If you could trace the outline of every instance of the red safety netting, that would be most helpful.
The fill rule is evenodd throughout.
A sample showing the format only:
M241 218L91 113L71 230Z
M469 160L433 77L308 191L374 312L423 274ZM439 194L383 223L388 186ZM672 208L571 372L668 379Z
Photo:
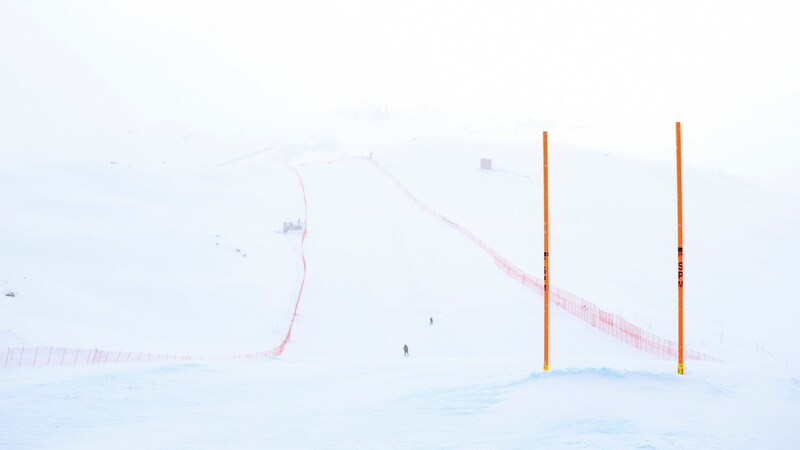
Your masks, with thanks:
M591 302L563 289L549 286L551 301L575 317L635 348L666 359L677 359L677 343L651 333L613 313L605 311ZM436 217L444 223L460 232L491 256L496 264L510 277L541 294L543 290L543 280L525 272L504 258L466 228L454 222L421 201L395 176L373 160L369 159L377 169L389 178L416 204L426 212ZM685 350L685 358L690 359L712 361L717 359L697 351Z
M307 234L307 198L302 178L295 168L289 167L297 176L302 190L305 215L305 224L301 238L301 255L303 273L291 319L285 336L281 343L269 350L222 357L200 357L163 354L52 347L21 347L0 349L3 367L61 366L142 361L213 360L231 360L260 359L282 355L290 338L303 292L307 269L307 264L304 252L304 245ZM550 286L551 299L564 310L594 327L638 349L663 358L677 358L677 343L653 334L613 313L606 312L591 302L563 289ZM371 158L358 156L342 158L333 162L356 159L371 161L376 168L390 179L416 204L425 211L461 233L492 257L494 261L507 275L528 287L543 293L543 280L527 273L511 263L467 229L449 219L424 203L415 196L393 175ZM711 356L688 349L685 354L688 359L703 360L717 360Z
M303 293L307 270L307 265L304 250L304 245L307 234L307 200L303 180L298 171L294 167L289 167L296 175L299 181L303 197L304 209L304 225L301 237L301 257L303 272L294 307L287 331L281 343L268 350L221 357L204 357L138 352L109 351L105 350L55 347L24 347L0 348L0 357L4 368L19 367L64 366L132 362L141 362L201 360L236 360L259 359L281 356L290 338L300 302Z

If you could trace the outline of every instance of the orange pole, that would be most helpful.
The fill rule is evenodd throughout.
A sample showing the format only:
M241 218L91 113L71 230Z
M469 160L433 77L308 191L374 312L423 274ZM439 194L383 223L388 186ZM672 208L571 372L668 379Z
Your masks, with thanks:
M544 198L543 202L544 208L544 269L543 286L544 308L544 361L543 370L548 372L549 368L549 235L549 227L548 222L549 218L548 191L548 138L547 131L543 131L543 176Z
M681 160L681 129L680 122L676 122L676 149L677 171L677 205L678 235L678 374L684 374L684 365L683 356L684 352L683 325L683 233L682 224L683 220L682 205L682 183Z

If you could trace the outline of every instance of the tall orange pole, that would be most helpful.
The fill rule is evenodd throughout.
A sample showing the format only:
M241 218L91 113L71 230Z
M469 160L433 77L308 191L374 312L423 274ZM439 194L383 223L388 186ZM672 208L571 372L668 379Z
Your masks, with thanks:
M543 286L544 308L544 361L543 370L548 372L549 368L549 235L549 227L548 222L549 218L548 189L548 136L547 131L543 131L543 186L544 198L543 202L544 208L544 267Z
M684 351L683 326L683 233L682 224L683 220L682 205L682 182L681 159L681 129L680 122L676 122L676 149L677 171L677 209L678 231L678 374L684 374L684 363L683 359Z

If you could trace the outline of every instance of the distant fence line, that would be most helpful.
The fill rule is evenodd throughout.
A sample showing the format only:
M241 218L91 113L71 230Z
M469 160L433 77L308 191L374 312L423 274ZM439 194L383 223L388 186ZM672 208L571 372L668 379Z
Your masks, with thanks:
M3 358L3 368L22 367L71 366L98 364L136 362L178 361L197 360L253 359L260 359L281 355L286 344L283 342L271 350L230 356L226 357L207 357L185 356L144 352L109 351L105 350L55 347L16 347L0 349L0 358Z

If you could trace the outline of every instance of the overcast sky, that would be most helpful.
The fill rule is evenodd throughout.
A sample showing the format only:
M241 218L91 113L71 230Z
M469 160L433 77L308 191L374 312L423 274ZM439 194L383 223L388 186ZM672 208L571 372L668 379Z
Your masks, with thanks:
M800 192L800 59L797 55L799 9L794 2L503 1L389 1L281 2L51 1L0 0L0 151L37 153L62 142L66 148L101 134L171 123L203 130L220 137L251 135L257 148L259 126L274 118L382 105L407 112L426 106L475 117L474 126L481 127L481 116L495 118L484 125L531 123L533 134L549 126L554 141L661 158L671 155L675 120L684 123L690 162Z

